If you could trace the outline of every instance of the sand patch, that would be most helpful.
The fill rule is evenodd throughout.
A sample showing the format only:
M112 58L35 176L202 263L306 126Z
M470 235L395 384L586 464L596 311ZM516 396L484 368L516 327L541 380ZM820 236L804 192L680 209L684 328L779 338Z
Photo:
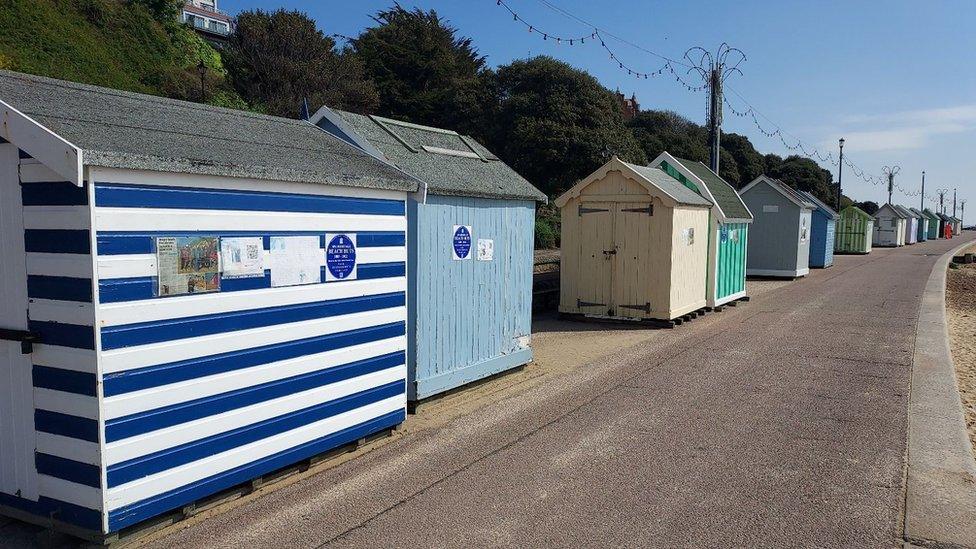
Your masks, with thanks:
M951 349L961 395L966 414L967 429L976 455L976 263L948 269L946 296L947 302L947 315ZM968 250L974 251L975 247Z

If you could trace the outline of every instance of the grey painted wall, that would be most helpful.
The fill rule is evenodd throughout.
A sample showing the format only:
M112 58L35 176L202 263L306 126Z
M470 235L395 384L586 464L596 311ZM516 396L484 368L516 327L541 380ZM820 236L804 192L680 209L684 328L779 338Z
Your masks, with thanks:
M800 243L801 208L789 200L778 191L763 182L753 187L740 196L752 212L755 218L749 234L747 266L748 270L763 270L794 271L806 269L808 264L810 219L807 209L807 237L805 242Z

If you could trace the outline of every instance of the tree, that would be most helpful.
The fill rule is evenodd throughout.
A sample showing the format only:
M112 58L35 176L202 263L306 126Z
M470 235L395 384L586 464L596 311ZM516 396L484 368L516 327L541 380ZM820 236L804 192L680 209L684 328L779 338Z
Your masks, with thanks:
M709 150L707 144L707 131L701 126L696 124L676 113L671 111L648 110L639 112L628 124L645 154L650 159L657 157L660 153L666 151L676 157L708 163Z
M865 201L863 202L854 202L855 207L856 206L870 215L874 215L880 208L877 202L869 201Z
M832 182L832 176L830 172L822 168L812 160L800 156L794 155L786 158L777 166L767 172L768 176L784 181L792 187L802 191L808 191L824 202L830 204L835 201L836 193L836 186Z
M497 84L500 101L497 117L498 130L492 142L495 152L517 171L550 196L560 193L616 155L627 161L645 165L647 159L634 137L625 125L620 108L613 95L589 74L550 57L541 56L526 60L518 60L498 69Z
M736 188L740 188L749 183L765 172L765 164L763 155L757 151L747 137L737 134L730 133L722 135L721 144L723 156L720 161L720 169L723 173L723 177ZM724 156L726 152L734 159L736 170L735 174L729 173L727 178L722 165L725 161Z
M489 132L485 130L486 113L493 101L490 89L491 74L484 59L472 45L471 39L457 36L457 31L440 18L435 11L407 10L397 5L372 17L379 25L366 30L351 43L357 58L361 60L366 73L375 84L379 96L378 113L412 122L457 130L484 140Z
M322 105L359 112L368 112L376 107L378 100L374 87L364 76L362 63L347 51L337 51L334 40L324 35L307 15L300 12L280 9L272 13L260 10L243 12L238 15L236 30L223 54L223 61L236 89L251 104L271 114L295 118L299 115L301 104L305 98L313 110Z

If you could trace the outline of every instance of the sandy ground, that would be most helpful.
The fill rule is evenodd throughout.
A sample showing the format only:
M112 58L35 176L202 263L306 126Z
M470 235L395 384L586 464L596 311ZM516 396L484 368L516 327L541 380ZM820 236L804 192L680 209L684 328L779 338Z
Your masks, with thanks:
M947 279L947 312L953 360L956 368L957 378L964 407L966 411L968 431L976 454L976 264L961 265L956 269L949 269ZM968 252L976 252L976 246L970 248Z

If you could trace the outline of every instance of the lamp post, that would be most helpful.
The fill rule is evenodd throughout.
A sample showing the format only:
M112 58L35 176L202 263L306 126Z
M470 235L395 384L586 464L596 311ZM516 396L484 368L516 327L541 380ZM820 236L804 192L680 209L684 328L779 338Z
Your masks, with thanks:
M839 138L839 157L838 170L839 168L838 177L837 196L836 203L837 211L840 212L841 208L842 184L843 160L843 149L845 142L845 138Z
M956 217L956 200L957 190L955 187L953 190L953 217Z
M920 209L923 210L925 209L925 172L923 169L922 173L921 186L921 195L920 202L921 204Z
M201 102L205 102L206 98L205 93L205 79L207 68L202 58L197 65L197 70L199 74L200 78L200 90Z

